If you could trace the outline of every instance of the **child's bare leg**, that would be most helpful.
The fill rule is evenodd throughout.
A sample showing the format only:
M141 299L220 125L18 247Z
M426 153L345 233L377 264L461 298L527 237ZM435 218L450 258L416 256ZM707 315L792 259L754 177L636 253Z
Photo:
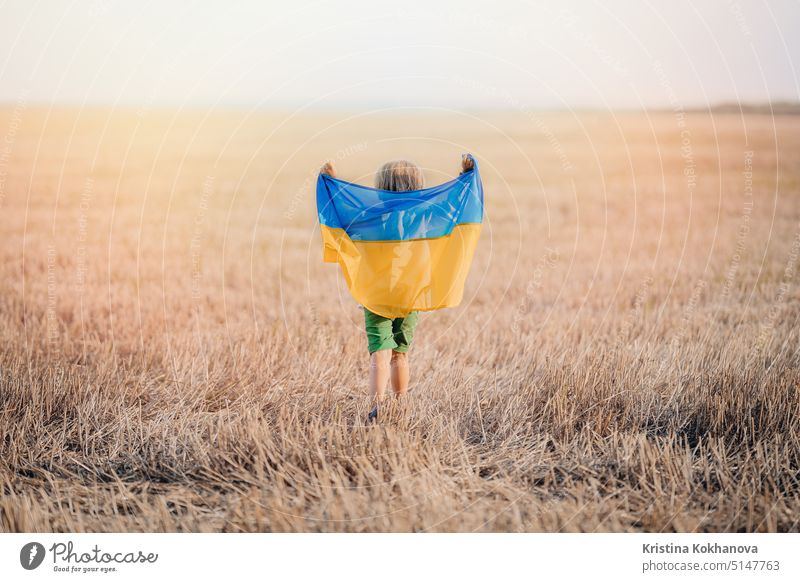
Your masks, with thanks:
M383 398L390 375L390 364L392 351L387 349L372 353L370 359L369 388L371 402L376 403Z
M392 351L391 358L391 378L393 391L398 397L407 393L409 381L409 371L407 353Z

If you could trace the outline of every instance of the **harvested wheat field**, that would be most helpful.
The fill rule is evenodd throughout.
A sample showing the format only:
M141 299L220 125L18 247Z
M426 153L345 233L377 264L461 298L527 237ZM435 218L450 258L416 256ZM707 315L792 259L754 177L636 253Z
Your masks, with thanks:
M0 112L0 219L3 233L0 308L0 531L800 531L800 291L800 116L691 113L503 113L400 110L370 113L43 109L20 103ZM366 426L368 360L362 313L351 299L337 266L323 263L313 192L318 166L333 157L343 179L371 184L374 168L387 159L410 156L424 167L428 186L453 177L462 152L471 151L481 164L487 207L484 228L461 307L422 315L410 355L412 389L406 401L393 403L375 426Z

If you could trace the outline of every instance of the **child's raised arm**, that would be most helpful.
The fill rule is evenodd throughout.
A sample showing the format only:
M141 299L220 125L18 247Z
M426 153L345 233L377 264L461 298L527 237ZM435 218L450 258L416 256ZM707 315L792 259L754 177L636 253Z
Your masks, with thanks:
M461 166L461 170L460 175L474 169L474 161L472 157L468 154L462 154Z
M328 175L335 178L336 176L336 171L334 166L333 161L326 161L324 165L320 168L320 173Z

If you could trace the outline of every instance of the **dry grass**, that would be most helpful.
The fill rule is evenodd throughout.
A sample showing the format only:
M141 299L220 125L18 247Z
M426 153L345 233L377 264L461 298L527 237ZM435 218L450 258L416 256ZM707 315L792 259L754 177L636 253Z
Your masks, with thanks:
M3 235L0 304L0 531L797 531L800 517L798 224L800 220L800 117L687 115L685 150L675 115L512 114L270 115L42 110L21 107L0 112L5 152L0 160L0 217ZM413 391L404 405L393 405L376 428L364 427L367 362L362 320L334 266L322 264L311 190L316 169L326 156L338 156L343 176L364 182L384 159L408 155L425 165L428 184L445 180L466 149L480 159L487 192L487 221L462 307L423 316L411 353ZM746 183L747 151L752 151L752 196Z

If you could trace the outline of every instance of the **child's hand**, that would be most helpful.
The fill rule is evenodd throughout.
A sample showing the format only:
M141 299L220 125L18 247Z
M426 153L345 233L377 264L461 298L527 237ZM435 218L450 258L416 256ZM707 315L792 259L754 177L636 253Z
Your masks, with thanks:
M462 174L474 169L474 161L469 154L462 154L461 168L462 168L460 173Z
M332 177L336 177L336 171L334 165L332 161L328 161L320 168L320 173L328 175Z

